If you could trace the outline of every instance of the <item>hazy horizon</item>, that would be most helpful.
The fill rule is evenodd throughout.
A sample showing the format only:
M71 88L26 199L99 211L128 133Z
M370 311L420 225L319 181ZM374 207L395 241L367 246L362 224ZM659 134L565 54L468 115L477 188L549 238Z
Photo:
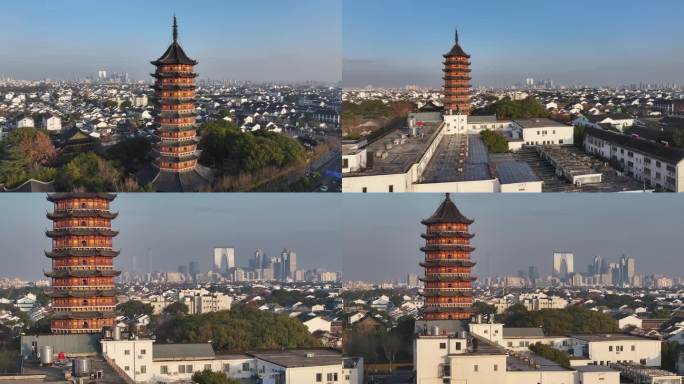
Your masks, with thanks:
M675 277L684 276L684 252L681 247L681 215L684 210L684 200L675 194L559 194L452 194L452 199L463 214L474 221L470 231L476 235L472 240L475 250L471 256L475 262L474 275L481 277L493 275L516 275L518 270L527 270L528 266L536 265L543 276L551 273L553 251L574 252L575 272L585 272L596 254L612 262L624 255L636 258L638 274L659 273ZM425 256L419 249L426 241L420 237L425 228L420 222L435 211L443 199L443 194L346 194L342 200L344 227L343 275L345 280L360 280L378 282L386 280L403 280L408 273L423 274L418 264Z
M134 255L139 272L145 265L145 253L150 249L152 270L176 271L178 265L198 260L201 271L207 272L213 260L213 247L236 247L236 265L245 267L257 248L262 248L269 256L276 256L286 247L297 253L298 269L322 268L331 271L342 271L342 258L338 237L340 231L338 211L330 210L330 206L340 205L337 194L299 194L277 193L153 194L127 193L118 195L111 205L111 210L120 214L111 224L120 234L113 239L114 248L122 252L115 260L115 268L124 271L131 271ZM53 208L43 193L11 194L7 193L0 200L0 212L4 213L0 225L0 262L3 266L0 277L17 277L34 280L42 277L42 272L51 269L50 261L42 251L51 249L51 242L44 232L52 224L44 215Z
M499 0L486 0L475 2L440 0L418 1L404 0L345 0L343 4L343 87L359 87L370 85L381 87L396 87L410 85L438 87L442 82L442 55L451 49L454 42L454 29L458 27L462 47L471 56L472 86L501 87L523 82L526 77L539 81L549 79L558 84L573 85L614 86L644 83L684 83L684 52L680 49L684 28L679 16L684 12L684 3L673 0L663 0L655 7L644 7L643 2L613 0L598 2L580 0L571 5L537 0L518 2ZM573 8L586 10L582 12L573 12Z
M52 79L57 80L72 80L96 75L98 70L127 73L135 80L149 80L153 67L149 62L161 56L172 41L172 18L175 13L179 26L179 42L190 57L200 62L196 68L201 78L263 82L296 82L317 81L335 83L341 81L341 1L292 0L285 4L277 0L259 0L251 2L226 2L218 0L146 2L128 0L91 2L86 0L59 2L44 0L3 3L0 18L0 76L26 80Z

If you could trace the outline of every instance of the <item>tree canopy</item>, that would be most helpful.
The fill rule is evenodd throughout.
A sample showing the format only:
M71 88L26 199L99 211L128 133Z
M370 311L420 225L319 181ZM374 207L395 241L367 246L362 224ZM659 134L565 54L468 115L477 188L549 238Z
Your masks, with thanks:
M57 159L57 151L46 133L30 127L24 127L11 132L0 144L0 184L4 184L9 187L15 187L31 178L42 181L49 181L54 179L57 172L51 165Z
M114 145L107 150L107 158L115 162L125 169L129 173L135 173L148 163L151 161L151 144L147 139L140 137L134 138L127 138Z
M92 152L88 152L79 154L60 169L56 179L56 189L63 191L71 191L81 189L91 192L100 192L113 191L117 190L116 185L121 181L121 175L117 169L109 162Z
M561 335L569 333L606 333L619 331L616 320L609 316L603 313L576 306L570 306L564 309L545 309L537 311L527 311L523 306L518 304L511 307L504 313L503 318L504 325L510 327L542 327L546 335Z
M568 354L560 350L556 349L551 346L544 344L538 342L529 346L529 349L536 354L540 356L560 364L562 366L568 368L570 367L570 360Z
M490 153L503 153L508 152L508 143L505 137L499 132L494 131L486 129L480 132L480 135L487 147Z
M150 304L144 303L140 301L134 300L130 300L126 302L118 305L118 310L121 311L124 316L131 318L135 317L139 315L153 315L153 308Z
M296 319L283 315L255 309L239 303L228 311L222 311L203 314L176 317L162 324L156 333L161 341L200 343L211 341L215 349L222 352L239 351L260 348L280 348L317 347L321 346L318 340L313 337L305 326Z
M200 384L239 384L240 382L235 379L227 377L226 373L220 372L215 372L208 370L202 370L194 373L191 378L193 382Z
M234 123L222 120L205 123L200 127L202 152L200 161L204 164L211 165L228 174L248 173L252 174L257 173L267 167L271 166L279 168L302 163L306 160L306 152L303 146L295 140L282 134L266 131L242 132Z
M537 101L533 96L522 100L511 100L510 98L506 97L484 108L474 111L474 114L481 115L496 115L497 119L518 119L523 118L546 117L549 115L544 106Z

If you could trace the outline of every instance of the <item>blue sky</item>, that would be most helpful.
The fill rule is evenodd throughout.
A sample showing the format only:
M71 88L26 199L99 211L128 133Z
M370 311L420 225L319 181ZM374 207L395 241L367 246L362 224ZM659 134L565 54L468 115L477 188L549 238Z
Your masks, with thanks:
M120 215L113 223L113 227L121 232L114 239L114 247L121 250L121 255L114 261L120 270L131 270L135 256L139 268L144 265L143 260L150 247L151 265L154 270L175 271L178 265L198 260L202 271L207 271L211 263L214 246L234 246L236 250L236 263L245 267L257 248L262 248L269 256L274 256L287 247L297 252L298 268L322 268L333 271L342 271L342 261L339 233L341 223L339 205L339 194L262 194L258 193L173 194L119 194L110 207ZM51 247L50 239L45 236L44 230L52 226L44 215L53 208L43 193L3 194L0 200L0 245L0 277L15 276L32 279L42 278L42 270L50 270L50 261L42 252Z
M535 264L543 275L551 272L553 251L564 250L575 252L575 271L583 272L596 254L614 262L623 254L636 258L638 274L658 273L673 276L684 276L684 253L681 227L684 200L677 194L552 194L452 194L451 198L465 216L475 220L470 231L475 234L472 242L476 249L471 256L477 264L473 272L479 276L494 274L511 274ZM419 222L433 213L442 201L442 194L344 194L342 204L344 225L343 236L343 268L345 279L378 281L405 278L407 273L420 273L419 263L425 256L418 250L425 242L419 235L426 229Z
M538 0L481 0L477 1L455 0L343 0L343 82L345 86L361 86L369 84L385 86L417 85L440 85L442 55L452 47L454 26L459 28L462 48L472 56L473 84L496 86L520 82L527 77L555 79L556 83L600 85L625 84L644 82L669 82L684 83L684 49L684 26L680 18L684 13L684 2L677 0L661 0L650 2L639 0L580 0L569 2Z
M341 0L258 0L246 1L192 0L139 1L131 0L74 0L64 1L42 0L5 1L0 8L0 75L26 79L54 78L65 79L96 73L98 69L127 72L136 79L148 79L152 67L148 62L160 56L171 42L171 25L174 12L178 16L180 41L186 52L201 63L197 68L203 78L266 81L339 81L341 74Z

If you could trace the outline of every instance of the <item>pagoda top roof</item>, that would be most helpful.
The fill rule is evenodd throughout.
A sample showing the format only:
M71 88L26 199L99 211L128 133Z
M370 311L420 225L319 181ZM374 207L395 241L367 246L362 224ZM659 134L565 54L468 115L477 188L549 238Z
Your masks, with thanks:
M447 53L442 56L446 57L465 57L469 58L470 57L461 47L459 43L458 31L456 28L455 33L455 43L451 50Z
M154 65L175 64L196 65L198 62L188 57L183 50L177 40L178 36L177 25L176 17L174 15L173 30L173 42L160 58L156 60L151 62Z
M104 199L109 201L113 201L116 197L116 193L101 193L79 192L69 192L67 193L48 193L47 200L51 202L75 198L95 198Z
M428 219L422 220L422 224L456 223L469 225L473 223L473 220L466 218L458 209L455 204L451 201L449 193L446 193L445 198L436 211Z

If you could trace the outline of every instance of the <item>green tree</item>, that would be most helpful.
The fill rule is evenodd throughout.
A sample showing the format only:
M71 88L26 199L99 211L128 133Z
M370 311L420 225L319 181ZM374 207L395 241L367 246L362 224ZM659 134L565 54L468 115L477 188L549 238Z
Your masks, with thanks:
M9 187L14 187L31 178L43 181L50 181L55 178L57 171L51 167L57 156L57 152L47 134L34 128L24 127L11 132L0 144L0 184L4 184Z
M503 315L503 321L505 326L514 327L542 327L546 335L560 335L570 333L607 333L619 331L616 320L609 316L603 313L594 311L578 306L570 306L564 309L547 309L536 311L528 311L521 305L517 304L509 308Z
M107 150L107 158L122 166L128 173L135 173L151 161L151 144L147 139L140 137L125 139L114 145Z
M574 138L573 138L575 146L579 147L583 147L584 139L586 135L586 127L583 125L578 125L574 126Z
M529 346L529 349L536 354L540 356L555 362L566 368L570 368L570 360L568 354L560 350L554 348L548 345L543 344L538 342Z
M672 134L672 138L674 145L680 148L684 148L684 128L678 128L673 130Z
M125 100L120 104L119 108L123 110L128 109L132 107L132 105L131 101L127 100Z
M116 186L121 180L121 175L117 169L106 160L91 152L82 153L77 156L60 169L56 179L56 189L63 191L70 191L78 189L82 189L89 192L100 192L113 191L117 190Z
M199 384L239 384L240 382L235 379L227 377L226 373L220 372L213 372L209 370L205 370L196 372L192 376L192 381Z
M482 301L475 301L472 306L475 313L480 314L486 315L487 314L495 314L496 312L496 307L493 305L488 304Z
M677 364L681 347L678 342L672 341L663 341L661 345L661 368L673 372L677 372Z
M125 316L130 318L135 317L139 315L152 315L154 310L150 304L135 300L130 300L118 305L118 310Z
M522 100L516 100L514 101L507 97L496 102L485 108L474 111L473 113L479 115L496 115L498 119L506 120L513 119L544 117L548 117L549 115L544 106L537 101L533 96Z
M187 305L183 303L179 302L175 302L165 307L162 312L164 315L176 317L176 316L180 316L188 314L189 310Z
M160 325L156 333L162 341L199 343L211 341L215 349L222 352L239 351L258 348L280 348L317 347L321 346L320 342L311 335L303 324L296 319L284 315L258 310L239 303L228 311L222 311L203 314L176 317Z
M508 143L505 137L499 132L494 131L486 129L480 132L480 135L487 147L490 153L503 153L508 152Z

